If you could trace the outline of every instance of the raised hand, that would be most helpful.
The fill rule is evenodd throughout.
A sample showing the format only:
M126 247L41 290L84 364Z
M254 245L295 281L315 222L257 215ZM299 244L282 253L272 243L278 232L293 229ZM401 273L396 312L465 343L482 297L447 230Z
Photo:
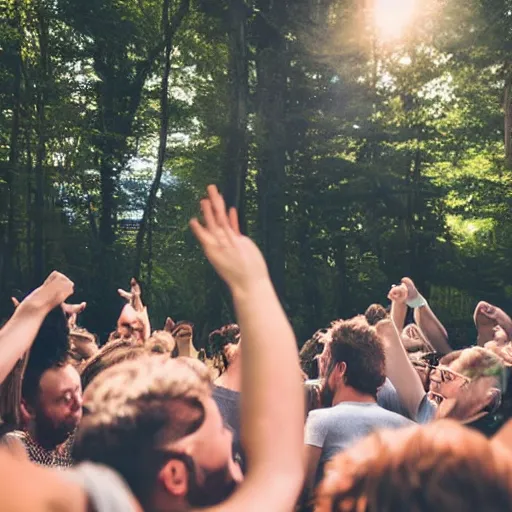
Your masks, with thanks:
M28 306L32 306L36 308L42 308L48 312L58 306L63 304L66 299L74 293L74 283L64 275L57 271L53 271L39 288L36 289L25 298L17 307L23 305Z
M388 295L388 299L393 302L404 304L408 301L408 289L406 285L402 283L402 284L392 287Z
M494 306L489 303L482 301L477 305L475 312L476 316L477 315L481 314L488 318L493 320L497 320L498 315L499 311L497 307Z
M164 328L164 332L165 331L169 333L172 333L176 325L176 324L172 318L171 317L167 317Z
M398 333L391 319L383 319L375 325L376 332L385 347L394 344L400 340Z
M71 332L77 328L77 315L75 312L68 317L67 323L69 331Z
M405 285L408 294L407 297L407 301L412 301L416 299L419 295L419 292L416 287L414 283L410 278L406 277L404 277L401 281L402 285Z
M76 320L77 315L81 313L86 309L87 303L83 302L79 304L70 304L64 303L62 304L62 308L64 312L68 317L75 316L75 320Z
M208 198L200 202L204 218L204 226L195 218L190 221L190 227L203 248L206 256L219 275L233 291L246 290L255 283L268 279L268 270L264 259L259 249L251 240L240 233L237 214L235 209L231 209L228 216L226 212L225 202L215 186L211 185L208 188Z
M476 306L473 319L478 331L479 343L482 345L493 338L493 329L498 323L496 317L497 308L486 302L482 301Z
M138 281L133 277L130 282L131 287L129 292L122 289L118 289L119 295L127 301L136 311L141 312L145 309L144 308L141 298L141 289Z

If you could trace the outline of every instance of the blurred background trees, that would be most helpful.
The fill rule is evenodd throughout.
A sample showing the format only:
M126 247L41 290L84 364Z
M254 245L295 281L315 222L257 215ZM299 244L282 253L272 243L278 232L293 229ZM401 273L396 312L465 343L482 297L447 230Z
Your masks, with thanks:
M93 0L6 0L0 8L0 318L10 315L13 290L28 291L55 267L75 280L77 299L90 302L82 323L103 336L110 330L121 306L115 292L134 275L141 279L154 326L162 326L166 316L195 321L200 342L208 331L233 318L228 294L205 261L187 227L207 183L218 183L229 204L239 207L243 229L258 242L266 256L273 279L301 341L334 319L363 311L370 302L385 302L389 286L405 275L412 276L451 331L457 343L472 343L471 311L480 298L511 308L512 288L507 277L512 267L512 2L508 0Z

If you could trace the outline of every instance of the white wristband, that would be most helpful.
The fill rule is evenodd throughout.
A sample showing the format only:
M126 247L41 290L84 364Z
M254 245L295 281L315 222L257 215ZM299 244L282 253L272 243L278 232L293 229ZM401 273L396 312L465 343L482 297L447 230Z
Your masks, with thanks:
M407 306L408 306L413 309L415 309L427 306L428 304L427 300L420 294L417 294L419 295L415 298L406 302Z

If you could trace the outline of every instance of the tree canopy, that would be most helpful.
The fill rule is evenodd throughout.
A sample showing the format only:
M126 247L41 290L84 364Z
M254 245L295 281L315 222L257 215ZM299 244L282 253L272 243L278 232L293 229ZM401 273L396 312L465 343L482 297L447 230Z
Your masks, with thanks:
M0 318L9 315L14 290L28 291L55 267L75 280L77 298L90 302L83 323L103 336L110 330L120 306L115 292L134 275L141 280L154 325L163 325L166 316L194 321L203 342L208 332L233 318L229 296L202 256L188 229L188 220L199 213L196 206L208 183L218 183L229 204L239 209L243 229L262 246L275 285L301 341L335 319L361 312L372 302L385 303L390 284L411 275L460 344L471 342L471 312L478 299L490 300L505 308L511 305L512 289L506 278L512 267L512 58L512 2L505 0L406 0L399 11L394 0L32 0L8 0L3 4L0 31Z

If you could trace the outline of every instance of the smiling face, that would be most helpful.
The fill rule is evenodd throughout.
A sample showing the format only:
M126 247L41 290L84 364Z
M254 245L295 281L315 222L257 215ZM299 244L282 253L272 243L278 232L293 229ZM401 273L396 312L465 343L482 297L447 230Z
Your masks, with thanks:
M446 366L440 365L431 370L430 375L430 392L432 396L441 399L455 398L462 388L470 382L470 379Z
M79 374L72 365L66 364L65 366L50 369L44 372L40 380L39 391L33 410L33 421L35 429L36 439L40 444L54 446L61 444L69 437L78 426L82 417L82 389Z

